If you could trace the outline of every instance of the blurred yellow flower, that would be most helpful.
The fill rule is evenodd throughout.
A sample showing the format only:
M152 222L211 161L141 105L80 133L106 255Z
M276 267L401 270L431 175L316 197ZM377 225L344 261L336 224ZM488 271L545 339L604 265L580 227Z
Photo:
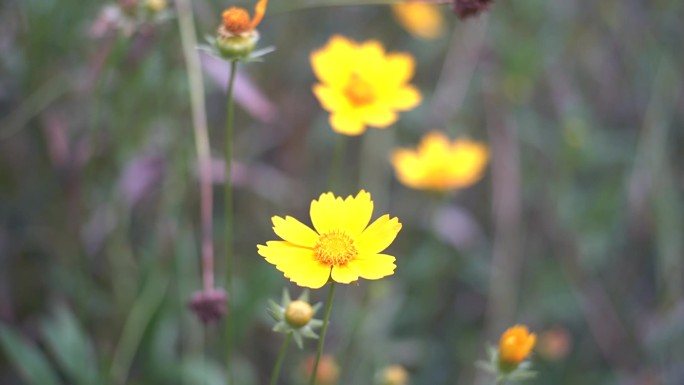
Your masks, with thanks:
M395 17L399 24L407 30L411 34L419 38L426 39L434 39L442 35L445 29L445 24L443 16L438 6L433 4L408 1L410 2L398 3L392 4L392 10Z
M466 139L458 139L452 142L441 132L433 131L425 136L416 149L398 149L393 152L391 159L396 175L400 182L411 188L441 191L466 187L478 181L482 176L489 154L487 146L483 144Z
M373 209L373 203L368 192L361 190L356 197L349 196L344 200L329 192L322 195L311 203L310 214L314 230L290 216L283 218L276 216L272 218L274 231L283 241L268 241L265 245L257 245L258 253L284 273L285 277L300 286L314 288L319 288L326 284L331 277L336 282L348 284L361 278L374 280L393 274L395 267L395 257L380 253L392 243L402 226L398 219L384 215L369 225Z
M384 47L377 40L358 43L338 35L332 37L324 47L311 53L310 59L312 68L320 83L313 85L313 91L324 109L330 112L330 124L336 132L348 135L361 135L367 126L386 128L398 120L397 112L411 109L420 103L421 95L415 87L407 84L414 74L415 62L413 57L405 53L385 53Z
M534 333L530 333L527 327L522 325L515 325L504 332L500 339L499 346L499 360L505 364L518 365L527 358L535 346L536 340L536 336Z
M320 357L320 359L314 383L316 385L334 385L338 383L340 375L340 368L335 359L329 355L325 354ZM301 376L308 379L310 377L313 370L315 359L313 355L306 358L302 363L300 367Z

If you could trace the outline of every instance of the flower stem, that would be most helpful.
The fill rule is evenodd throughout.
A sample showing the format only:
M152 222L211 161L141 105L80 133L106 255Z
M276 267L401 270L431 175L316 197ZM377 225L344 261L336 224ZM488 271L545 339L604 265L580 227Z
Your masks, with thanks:
M270 385L275 385L279 376L280 371L285 357L288 345L292 335L291 331L286 336L283 342L278 355L271 378Z
M319 340L316 356L309 383L309 385L314 385L317 373L320 357L322 353L330 315L332 307L332 303L335 289L335 283L333 280L330 284L330 289L326 305L326 307L321 334Z
M335 190L337 184L340 178L343 173L347 139L345 135L336 135L338 136L336 141L330 166L328 185L331 190Z
M233 202L231 170L233 151L233 136L234 114L233 91L235 78L237 67L237 61L230 61L230 76L228 80L226 114L225 146L224 157L224 193L225 227L225 251L226 255L225 264L225 279L226 291L233 293L234 291L232 287L233 263ZM226 316L225 321L226 370L232 376L231 366L233 323ZM228 315L231 314L229 301L226 305Z

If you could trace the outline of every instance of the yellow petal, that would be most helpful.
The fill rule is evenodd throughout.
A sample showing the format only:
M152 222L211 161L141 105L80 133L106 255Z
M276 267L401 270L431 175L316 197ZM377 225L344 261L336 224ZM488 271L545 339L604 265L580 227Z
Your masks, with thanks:
M328 111L333 111L344 110L350 108L350 104L349 101L342 92L325 85L319 84L314 85L312 90L324 109Z
M276 265L287 262L289 256L293 255L297 256L302 255L312 255L312 250L307 248L303 248L286 241L268 241L265 246L263 245L257 245L258 253L265 258L267 262Z
M356 242L356 246L361 254L373 254L381 252L389 246L396 237L402 226L397 217L392 218L388 215L384 215L376 220L357 237Z
M365 130L365 126L362 121L355 115L351 113L346 113L338 112L331 114L329 119L333 130L339 133L351 136L355 136L363 134Z
M341 230L345 230L350 236L354 237L362 233L369 223L373 212L373 204L370 193L369 193L364 190L360 190L356 197L348 196L343 202L341 206L341 210L344 214L341 218Z
M272 219L274 232L284 240L300 246L309 247L313 247L318 239L318 234L313 230L296 219L292 217L288 216L284 219L275 215Z
M375 105L363 109L363 110L358 112L358 116L362 116L364 123L374 127L385 128L391 125L396 122L398 118L397 114L393 111L384 106L380 105Z
M359 279L359 274L353 269L346 265L341 265L339 266L334 266L332 269L332 279L337 282L341 283L348 284Z
M414 87L408 85L398 89L393 89L381 98L383 104L388 107L403 111L409 110L420 104L422 100L421 93Z
M306 287L314 289L317 289L325 285L330 276L330 266L321 263L313 259L310 259L301 263L294 268L285 272L285 276L298 285L302 287Z
M360 277L371 280L383 278L384 277L393 274L396 267L395 262L395 257L384 254L367 254L363 255L360 255L348 263L348 266L357 273ZM333 279L334 277L334 271L333 273Z
M340 35L337 35L332 37L324 47L311 53L310 60L314 73L321 82L333 86L344 87L353 69L354 61L356 56L355 53L357 47L356 43Z
M341 209L340 209L342 200L341 198L337 198L330 192L321 194L318 200L313 200L310 206L310 216L315 229L320 235L336 228L336 223L337 219L341 213Z
M382 74L383 82L394 87L403 85L407 82L414 76L415 68L415 59L411 55L404 53L393 53L386 56Z

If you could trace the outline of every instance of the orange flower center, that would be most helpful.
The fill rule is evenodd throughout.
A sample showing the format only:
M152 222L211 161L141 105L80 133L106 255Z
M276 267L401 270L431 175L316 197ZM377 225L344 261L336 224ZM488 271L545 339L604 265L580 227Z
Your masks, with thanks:
M245 9L238 7L230 7L224 11L222 15L223 23L224 28L230 32L235 34L242 33L251 29L251 22L249 14Z
M354 73L350 78L344 90L344 94L349 100L353 106L360 106L370 104L375 98L375 96L373 88L369 82L363 79L357 74Z
M343 265L358 255L358 251L355 246L353 239L343 231L333 230L320 236L314 247L314 257L319 261L330 266L336 266Z

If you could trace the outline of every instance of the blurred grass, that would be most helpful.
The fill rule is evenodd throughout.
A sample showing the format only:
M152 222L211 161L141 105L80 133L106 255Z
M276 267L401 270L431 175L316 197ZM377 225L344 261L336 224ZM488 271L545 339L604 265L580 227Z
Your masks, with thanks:
M237 107L236 161L248 167L248 179L236 189L237 281L231 298L237 335L240 384L266 384L281 338L273 335L264 309L268 298L277 297L286 281L256 254L255 245L271 238L271 215L307 216L308 202L326 188L335 137L310 89L314 81L307 56L337 32L359 40L379 39L391 50L411 51L417 58L416 81L426 100L389 129L349 139L339 195L367 188L375 198L376 210L399 216L405 227L390 252L398 257L397 274L385 280L340 288L325 349L341 359L343 384L366 384L381 366L399 361L412 371L412 384L487 383L488 377L477 378L472 362L484 356L484 342L494 343L503 325L524 321L539 333L559 324L571 335L572 348L560 361L537 353L538 384L682 384L684 349L682 278L684 250L682 243L684 138L681 81L684 5L678 1L609 0L598 3L533 0L495 3L487 17L462 23L444 9L454 33L429 42L414 39L394 23L387 6L318 7L319 2L274 3L260 29L263 44L278 47L263 63L244 67L245 72L277 110L277 119L268 123ZM93 383L94 376L103 382L112 363L131 369L117 381L130 384L224 384L217 327L203 328L186 309L185 302L199 286L199 200L186 73L176 21L149 26L130 36L89 37L88 31L104 3L69 0L7 0L0 7L0 313L3 353L0 357L0 384ZM431 128L488 141L493 148L502 127L515 134L502 144L519 170L517 192L499 181L493 168L482 182L443 201L395 183L386 159L393 145L412 146ZM215 158L222 154L225 90L205 73L208 120ZM493 255L519 270L507 272L518 290L506 284L499 290L511 296L504 318L490 319ZM198 36L214 32L222 2L196 1ZM513 227L500 227L494 199L513 196L519 211ZM469 221L451 223L442 237L435 236L433 216L448 207L459 209ZM290 350L282 382L297 383L296 365L314 349L311 342L303 352ZM156 307L139 305L156 281L170 285ZM215 245L222 256L221 186L216 185ZM113 359L120 343L134 340L123 361ZM69 355L98 361L77 370ZM132 340L120 339L125 330L137 330ZM465 242L458 241L468 230L475 234ZM145 318L130 315L144 308Z

